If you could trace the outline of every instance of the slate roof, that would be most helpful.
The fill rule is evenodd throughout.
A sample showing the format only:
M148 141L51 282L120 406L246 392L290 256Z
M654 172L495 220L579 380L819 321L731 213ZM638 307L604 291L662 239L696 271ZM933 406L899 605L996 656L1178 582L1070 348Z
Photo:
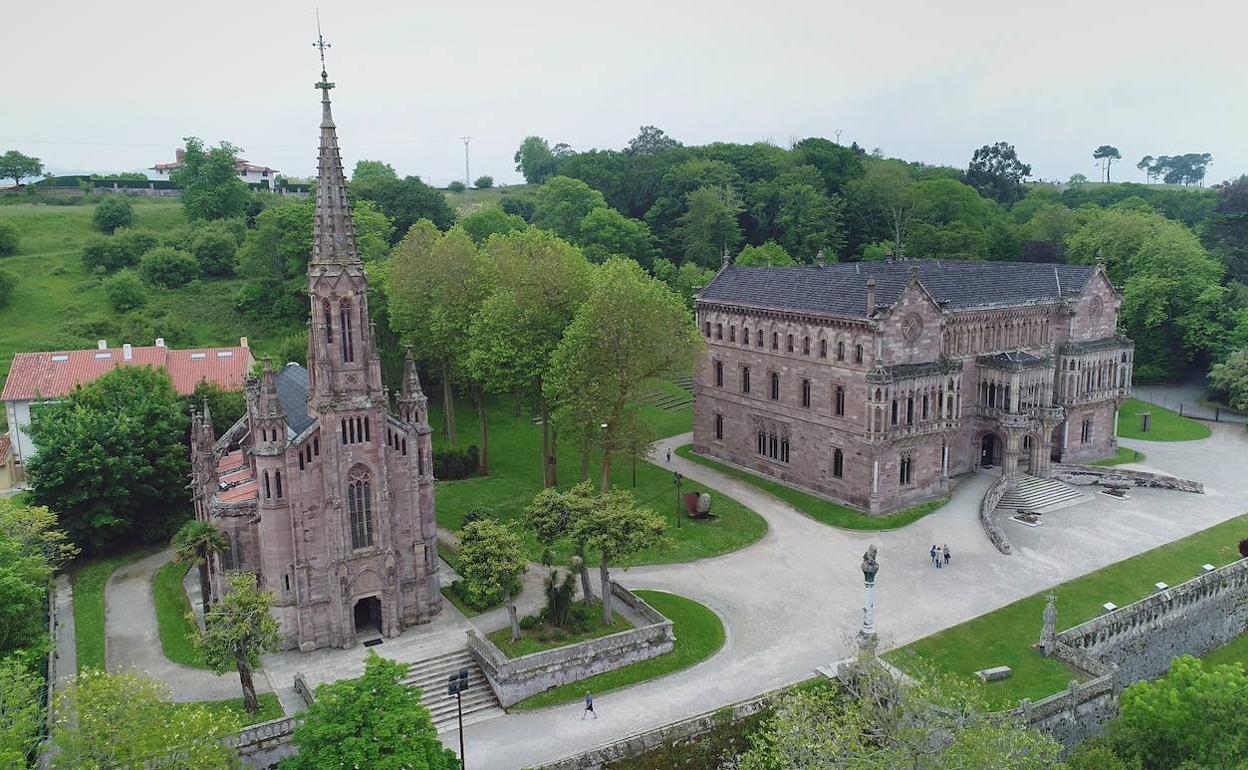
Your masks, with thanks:
M288 364L274 375L274 381L279 401L286 415L286 422L295 435L299 435L315 421L309 411L307 401L309 386L308 371L302 366L293 362Z
M1051 363L1048 357L1040 357L1022 350L1017 350L979 356L978 361L980 365L1004 371L1021 371L1037 367L1047 366Z
M1080 294L1097 268L1088 266L1006 262L944 260L906 260L893 262L838 263L822 267L811 265L791 267L729 267L719 273L699 295L703 301L745 304L764 308L866 317L866 282L873 277L876 282L876 305L881 308L895 302L909 282L913 270L917 267L919 280L936 301L949 310L968 309L992 305L1018 305L1056 301Z

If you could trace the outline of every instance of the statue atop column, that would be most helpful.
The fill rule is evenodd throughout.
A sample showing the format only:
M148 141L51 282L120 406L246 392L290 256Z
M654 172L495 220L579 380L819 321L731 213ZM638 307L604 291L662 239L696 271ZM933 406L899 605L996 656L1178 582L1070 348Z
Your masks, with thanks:
M863 623L858 635L859 652L862 657L874 657L878 642L874 621L874 602L875 578L879 570L879 565L877 559L877 549L875 545L870 545L864 554L860 565L864 576L865 599L863 610Z
M1056 622L1057 618L1056 597L1055 593L1049 593L1046 598L1046 606L1043 613L1043 626L1039 645L1041 653L1047 656L1052 655L1056 644Z

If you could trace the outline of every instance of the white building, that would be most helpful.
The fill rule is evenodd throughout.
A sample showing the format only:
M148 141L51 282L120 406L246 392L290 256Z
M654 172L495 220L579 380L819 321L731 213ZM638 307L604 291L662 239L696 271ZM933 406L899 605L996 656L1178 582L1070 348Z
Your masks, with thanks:
M255 165L246 159L235 157L235 168L239 178L249 184L267 183L270 188L274 185L274 181L280 172L276 169L265 166ZM158 163L147 171L149 179L158 180L169 180L173 172L181 168L184 163L185 151L180 148L175 151L175 161L171 163Z

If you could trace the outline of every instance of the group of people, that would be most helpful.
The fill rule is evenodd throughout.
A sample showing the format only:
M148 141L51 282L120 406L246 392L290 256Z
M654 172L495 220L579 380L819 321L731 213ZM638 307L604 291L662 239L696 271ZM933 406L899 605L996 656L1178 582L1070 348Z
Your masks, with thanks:
M939 547L933 543L930 550L930 558L934 566L939 569L950 564L951 557L950 551L947 544Z

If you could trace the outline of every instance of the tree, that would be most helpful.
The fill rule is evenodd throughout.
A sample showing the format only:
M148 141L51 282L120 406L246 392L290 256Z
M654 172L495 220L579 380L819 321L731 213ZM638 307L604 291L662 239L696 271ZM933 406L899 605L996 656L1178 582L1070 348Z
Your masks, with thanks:
M1103 180L1106 184L1110 182L1110 170L1113 162L1123 159L1118 149L1109 145L1101 145L1093 153L1093 158L1101 161L1103 172Z
M579 526L578 522L589 514L597 502L592 483L583 481L570 489L563 491L550 487L539 492L524 511L524 523L534 534L538 542L549 547L562 538L571 538L575 545L577 554L576 571L580 574L583 600L590 603L593 599L593 593L586 556L586 544L588 529Z
M185 486L189 471L185 438L189 428L187 415L167 373L149 367L123 366L90 383L76 387L64 400L41 406L31 423L30 436L40 450L27 464L33 503L53 509L74 543L88 553L99 553L125 539L157 542L166 539L186 508Z
M66 534L57 527L56 516L45 507L20 505L15 498L0 498L0 661L4 656L30 648L37 656L41 651L39 641L45 638L47 627L44 609L49 580L78 550L67 542Z
M602 490L608 489L613 452L621 450L637 456L650 440L650 429L640 415L641 398L646 380L688 372L703 349L703 340L682 300L660 282L647 275L631 260L614 258L596 267L591 279L589 295L569 325L553 355L550 375L545 384L546 397L556 404L554 422L577 438L584 452L594 442L591 436L600 435L602 454Z
M0 270L0 307L6 306L10 300L15 286L18 282L18 278L13 272L5 270Z
M683 252L684 260L703 266L715 265L721 261L724 253L736 247L743 240L737 216L743 211L742 201L733 188L725 186L701 187L689 194L687 210L680 216L674 235Z
M0 156L0 179L12 178L15 185L20 185L22 178L39 176L43 174L43 164L39 158L25 155L16 150L9 150Z
M484 301L470 325L467 367L473 379L491 393L520 395L536 401L542 420L542 467L545 487L557 483L556 453L548 405L543 395L543 384L549 373L552 355L589 290L591 267L579 250L548 232L534 228L493 237L487 242L486 255L497 277L496 290Z
M881 163L871 162L864 176L851 182L847 189L846 195L850 202L850 210L855 212L858 217L868 219L858 225L859 231L873 240L877 237L881 239L887 238L892 241L894 257L901 259L907 254L907 239L920 205L921 199L910 170L902 164L891 162Z
M658 544L666 527L665 519L650 508L639 505L628 490L610 489L598 497L585 513L572 522L573 537L584 542L590 548L599 551L600 589L602 593L604 626L612 623L612 593L610 587L610 567L612 563L625 563L640 551Z
M1248 350L1241 349L1235 351L1224 361L1213 366L1209 374L1209 387L1212 395L1223 400L1236 411L1248 411Z
M469 235L478 247L483 246L492 234L503 234L526 229L529 225L523 218L506 212L500 205L487 205L462 218L458 223Z
M841 225L843 204L839 196L829 197L811 185L803 184L785 185L780 192L780 203L776 221L781 243L788 252L807 262L813 261L815 254L822 250L834 256L844 245L844 236Z
M593 209L581 219L577 227L576 243L583 247L586 257L592 262L601 263L611 256L624 256L632 259L648 269L657 255L650 230L644 221L628 218L612 208L603 207Z
M42 678L29 670L15 659L0 660L0 766L12 768L26 768L38 745L44 721L41 695L44 685Z
M0 223L0 256L8 256L16 253L20 242L20 237L16 228L12 224L6 223Z
M272 595L256 586L256 576L244 573L232 575L226 578L228 586L220 600L211 607L205 617L205 629L196 633L195 645L210 668L220 676L232 668L238 673L243 694L244 708L251 714L257 713L259 706L252 675L253 669L260 663L260 655L277 649L279 641L279 626L269 613L273 600Z
M691 262L684 262L678 267L671 261L660 257L654 263L653 272L656 279L662 282L682 298L687 308L693 310L693 297L696 292L709 284L716 274L714 269L701 267Z
M492 176L486 175L481 175L473 183L477 189L491 189L494 185L494 180Z
M457 180L453 180L447 185L447 190L454 193L463 193L467 188L463 182Z
M184 412L203 407L209 414L219 435L233 426L246 414L245 393L241 390L227 390L213 382L201 380L194 389L191 395L184 399ZM280 367L291 359L285 356L274 356L275 366ZM303 342L302 349L306 351L306 335L301 335Z
M986 145L975 151L967 170L966 182L981 192L984 196L995 199L1000 203L1007 206L1022 198L1024 194L1022 182L1031 175L1031 166L1020 161L1015 148L1006 142L998 142L991 145Z
M793 151L798 157L798 165L811 165L817 169L824 183L824 193L831 194L839 192L851 181L862 176L866 172L862 151L853 147L844 147L822 137L810 137L797 142L793 147Z
M186 137L182 166L171 173L171 180L182 189L182 202L187 219L191 221L223 219L243 216L250 196L247 185L238 177L236 167L237 155L242 149L224 141L215 147L206 149L201 139L194 137Z
M765 267L790 267L798 264L783 247L771 240L759 246L747 245L740 253L735 260L736 266Z
M1071 187L1078 187L1084 185L1089 181L1087 176L1081 173L1076 173L1071 175L1067 184Z
M514 155L513 159L516 164L515 170L521 172L527 182L531 184L542 184L557 172L559 162L546 140L537 136L529 136L524 139Z
M131 270L124 270L104 280L103 286L106 297L113 310L119 313L123 313L142 307L147 301L148 289L140 278Z
M422 704L420 690L403 683L409 665L383 658L369 651L362 677L317 686L315 702L303 713L303 720L295 729L293 740L299 752L281 762L281 770L320 770L324 768L368 768L372 770L453 770L461 765L454 752L442 746L428 711Z
M350 183L348 191L353 203L353 211L358 215L358 202L368 201L376 205L377 209L389 219L393 229L387 234L390 244L396 244L418 220L426 219L432 222L441 230L447 230L454 224L455 216L443 192L426 184L417 176L398 177L380 170L366 171L363 177ZM357 242L359 238L359 224L357 220Z
M171 694L165 686L143 674L134 671L115 674L89 670L80 674L70 687L58 693L54 707L55 721L52 729L53 767L66 770L89 768L191 768L207 770L231 770L240 766L236 751L222 740L241 729L238 719L229 712L211 709L198 703L170 704Z
M1157 159L1150 155L1146 155L1136 164L1136 168L1144 172L1146 179L1147 183L1153 179L1153 173L1151 169L1156 160Z
M676 163L666 170L657 182L653 197L653 202L645 212L645 218L655 236L669 255L679 252L681 245L675 232L682 216L688 211L690 194L703 187L726 187L735 191L741 189L742 181L740 175L732 165L726 162L696 158ZM646 160L653 161L657 159L649 156Z
M515 601L522 588L521 579L527 569L527 560L519 536L506 525L490 519L479 519L466 525L460 532L459 566L458 571L463 578L462 587L469 595L478 599L480 604L487 606L501 599L506 605L511 624L513 642L520 639L520 630Z
M207 617L211 596L208 568L212 557L226 552L229 547L229 542L225 534L208 522L193 520L183 525L173 537L172 544L175 550L174 561L196 565L198 569L201 592L202 613Z
M133 220L133 211L130 202L121 196L106 197L97 205L93 214L93 222L96 228L106 234L111 234L120 227L130 227Z
M1228 278L1243 282L1248 281L1248 176L1242 176L1237 179L1227 181L1215 187L1218 195L1218 200L1215 213L1200 225L1199 231L1203 243L1227 268Z
M144 280L150 284L165 288L176 288L186 285L199 274L199 266L194 257L186 252L166 247L159 247L145 254L139 262L138 271Z
M361 159L356 163L350 180L352 184L361 183L377 180L394 180L398 179L396 171L390 164L381 161Z
M606 202L601 193L591 188L582 181L562 176L553 176L537 191L535 208L532 224L551 231L568 241L577 239L579 223L594 209L606 207Z
M226 277L233 274L238 241L221 222L214 222L209 225L197 229L190 239L189 250L194 257L202 274L214 277Z
M625 153L630 156L650 156L657 155L663 152L681 147L680 142L666 135L662 129L650 125L641 127L637 136L630 140Z

